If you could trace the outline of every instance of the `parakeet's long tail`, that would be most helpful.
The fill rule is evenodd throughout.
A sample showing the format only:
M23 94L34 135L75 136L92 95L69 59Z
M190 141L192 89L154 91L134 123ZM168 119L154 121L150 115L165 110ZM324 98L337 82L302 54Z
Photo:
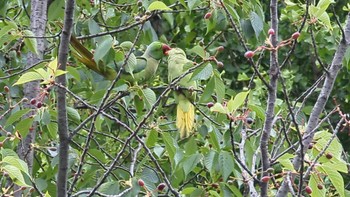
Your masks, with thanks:
M188 105L188 110L186 111L183 110L180 105L177 105L177 112L176 125L177 127L180 131L180 137L183 138L187 137L192 133L193 133L194 122L195 114L195 109L193 105L191 104Z

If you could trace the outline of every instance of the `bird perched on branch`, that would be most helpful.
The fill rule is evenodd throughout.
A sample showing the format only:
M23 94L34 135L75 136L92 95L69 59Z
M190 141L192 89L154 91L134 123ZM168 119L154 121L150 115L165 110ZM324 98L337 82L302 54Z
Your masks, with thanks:
M175 101L177 105L176 125L180 132L180 138L188 137L192 133L194 129L195 107L191 102L193 102L197 94L192 89L197 87L197 83L191 79L192 74L188 74L180 80L179 84L179 88L175 91ZM184 73L191 67L194 65L192 61L188 60L185 53L182 49L178 48L173 48L167 52L168 56L168 79L169 83Z
M154 76L156 72L161 59L171 48L167 45L158 41L155 41L150 44L142 56L136 57L135 61L129 61L125 67L124 71L121 76L121 79L131 83L137 82L141 83L145 82L149 80ZM114 80L117 75L117 71L110 67L105 65L101 60L97 62L93 59L94 55L87 49L73 36L71 38L71 44L75 51L72 51L73 56L90 69L101 75L105 78L109 80ZM131 42L125 42L120 45L125 50L129 50L133 44ZM134 58L135 56L132 54Z

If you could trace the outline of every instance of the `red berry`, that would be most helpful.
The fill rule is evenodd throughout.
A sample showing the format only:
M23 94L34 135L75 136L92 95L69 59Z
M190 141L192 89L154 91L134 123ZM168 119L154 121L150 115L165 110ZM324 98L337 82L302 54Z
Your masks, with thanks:
M219 186L220 185L216 183L212 183L211 187L212 186L214 188L218 188Z
M157 186L157 190L161 191L166 187L165 183L161 183Z
M217 49L218 52L220 52L224 51L224 47L223 46L219 46Z
M40 102L37 103L37 108L41 108L42 107L42 103Z
M300 35L300 33L298 32L296 32L292 34L292 38L294 39L298 39L298 38Z
M143 180L141 179L139 179L138 182L139 186L143 187L145 184Z
M314 145L313 143L310 143L308 147L308 149L312 149Z
M252 51L248 51L243 55L247 58L252 58L254 56L254 52Z
M269 36L270 35L274 35L275 33L274 29L270 28L268 31Z
M269 182L270 178L270 176L265 176L261 178L261 181L265 183Z
M305 191L307 194L311 194L312 193L312 189L308 186L305 187Z
M219 61L217 63L218 68L220 68L224 67L224 66L223 62Z
M327 159L332 159L333 157L332 153L327 153L326 156Z
M323 189L323 185L320 183L318 183L317 187L320 191L321 190Z
M8 86L4 86L4 90L7 94L9 91L9 87Z
M36 99L34 98L30 100L30 103L33 105L37 104L36 103Z
M209 12L205 14L204 19L208 19L211 18L212 14L213 13Z
M214 106L214 103L212 102L208 102L207 105L208 108L210 108Z

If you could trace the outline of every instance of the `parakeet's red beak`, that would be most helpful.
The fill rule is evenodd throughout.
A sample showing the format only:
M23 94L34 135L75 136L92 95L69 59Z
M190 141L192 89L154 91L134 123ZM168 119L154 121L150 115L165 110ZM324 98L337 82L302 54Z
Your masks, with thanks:
M162 45L163 54L168 55L168 51L171 50L171 47L165 44Z

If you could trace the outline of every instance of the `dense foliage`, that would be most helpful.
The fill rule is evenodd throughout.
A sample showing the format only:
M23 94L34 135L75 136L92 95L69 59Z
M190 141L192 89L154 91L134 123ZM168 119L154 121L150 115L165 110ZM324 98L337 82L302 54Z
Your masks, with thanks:
M36 196L57 196L56 186L58 181L67 181L69 196L145 195L150 196L172 195L201 196L254 196L264 192L265 185L269 196L281 194L283 187L295 194L315 196L349 196L348 157L349 112L350 106L350 50L346 51L341 68L336 78L329 100L318 118L321 122L311 134L307 130L308 123L337 50L342 40L350 4L345 1L319 0L311 3L289 0L276 3L278 12L276 16L269 11L274 1L247 1L236 0L148 1L76 0L73 33L79 44L71 42L66 71L61 70L57 59L64 20L65 1L54 0L50 2L45 33L45 49L42 62L27 66L28 54L39 54L37 47L37 37L30 29L30 1L4 0L0 6L0 130L0 171L4 176L0 177L1 193L9 195L13 193ZM154 40L185 50L188 59L195 62L190 68L185 66L184 75L192 74L190 81L197 81L198 87L181 88L178 84L179 80L168 81L168 58L163 56L154 79L145 83L129 82L116 77L110 80L88 68L90 62L105 71L111 69L117 75L120 70L131 68ZM59 159L58 112L56 94L58 89L66 89L69 137L68 180L57 180ZM176 114L174 91L195 92L196 97L193 102L196 109L194 133L189 137L181 138L175 124ZM22 143L28 134L35 132L37 137L30 147L34 152L33 164L27 164L26 155L19 157L18 145ZM40 80L39 94L34 98L24 98L23 83ZM294 159L300 156L300 142L311 136L313 141L304 143L306 151L299 168L295 169ZM262 147L263 132L267 133L268 168L264 163ZM55 81L56 77L66 75L67 83L65 87ZM271 27L273 17L278 18L278 28ZM276 89L270 83L276 75ZM131 48L125 48L123 44L132 42ZM273 68L273 63L277 61L278 73ZM277 99L271 99L274 93Z

